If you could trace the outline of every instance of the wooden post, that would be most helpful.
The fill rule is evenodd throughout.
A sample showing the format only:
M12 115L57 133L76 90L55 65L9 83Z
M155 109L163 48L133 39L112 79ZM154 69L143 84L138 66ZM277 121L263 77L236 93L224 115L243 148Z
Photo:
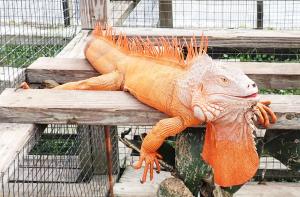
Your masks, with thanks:
M108 23L109 7L109 0L81 0L80 3L80 12L82 29L93 29L95 25L96 22L100 22L103 26L104 25Z
M85 182L90 180L93 175L107 175L110 173L115 176L117 176L119 172L118 141L118 135L116 126L109 126L110 147L107 147L107 127L98 125L79 125L77 130L79 137L80 141L79 150L79 155L81 172L77 182ZM108 161L108 150L112 151L109 153L110 161ZM106 162L111 162L112 164L111 166Z
M159 0L159 17L160 25L158 26L165 28L172 28L173 26L172 6L172 0Z
M79 136L80 141L79 148L79 159L81 171L79 176L77 180L77 182L86 182L90 181L93 175L93 166L94 160L93 160L91 140L92 140L92 132L90 126L82 125L81 125L77 127L77 132Z
M69 4L68 0L62 0L63 15L64 21L64 26L66 27L70 26L70 15Z
M109 195L110 197L114 197L113 190L113 179L112 162L112 146L110 132L110 126L104 126L105 135L106 149L106 155L108 171L109 183Z
M257 1L257 29L263 29L263 1Z

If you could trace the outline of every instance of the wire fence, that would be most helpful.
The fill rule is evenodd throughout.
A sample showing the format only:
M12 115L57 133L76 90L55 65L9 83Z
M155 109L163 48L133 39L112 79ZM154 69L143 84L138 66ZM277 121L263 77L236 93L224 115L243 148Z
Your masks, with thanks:
M124 13L121 17L118 14L112 15L112 23L116 26L143 27L195 28L219 28L250 29L289 30L300 30L300 1L294 0L265 0L261 1L253 0L234 0L228 1L224 0L133 0L132 5L125 8L121 6L112 6L112 13ZM130 7L129 11L125 10Z
M39 196L75 196L80 197L89 196L106 196L108 193L108 174L106 153L104 131L103 127L97 126L56 125L49 125L43 133L36 130L32 136L18 154L15 159L7 170L1 173L0 195L5 196L26 196L30 197ZM112 156L113 166L113 174L116 180L119 174L118 146L117 129L111 130L111 138L113 150Z
M13 87L24 79L23 69L32 63L36 58L43 56L53 56L60 52L65 45L77 34L80 29L79 22L79 0L52 0L54 1L42 0L38 1L32 0L1 0L0 3L0 92L6 87Z
M257 139L257 148L262 150L260 157L260 163L259 168L256 174L251 181L258 181L262 182L266 181L289 182L300 182L300 176L299 167L296 163L292 164L289 162L292 161L296 158L299 158L299 146L295 142L299 139L299 135L297 130L291 131L267 131L264 129L258 129L256 133ZM141 143L141 136L143 136L151 130L152 126L124 126L118 128L119 137L123 133L128 133L125 137L129 141L136 146L139 147ZM119 146L119 152L120 164L121 168L125 168L126 166L131 165L138 161L139 157L139 153L125 146L124 144L120 143ZM172 163L173 159L164 162L168 163ZM175 142L176 138L169 139L170 140ZM199 127L199 132L204 132L200 129ZM171 152L168 152L168 155L171 155ZM128 134L129 128L131 130ZM199 156L201 155L199 149ZM276 153L280 152L280 154Z
M49 125L43 133L36 132L17 155L17 156L8 169L0 174L1 182L0 195L5 196L105 196L108 191L108 180L103 129L99 126L57 125ZM134 0L132 1L111 1L111 13L110 18L114 26L143 27L200 28L227 29L251 29L262 28L268 30L300 30L300 1L292 0L267 0L263 1L245 0L222 1L194 0ZM61 51L80 30L79 15L79 0L39 0L0 0L0 92L7 87L13 87L24 80L24 69L40 56L54 56ZM222 59L226 61L293 62L300 62L300 49L255 49L210 47L208 53L215 59ZM114 127L112 138L113 173L116 180L122 168L132 164L138 159L139 154L117 141L118 135L131 128L131 132L126 137L134 141L143 133L147 133L152 127L124 127ZM266 152L261 157L260 169L254 180L268 179L280 181L284 180L299 181L299 172L292 171L288 165Z

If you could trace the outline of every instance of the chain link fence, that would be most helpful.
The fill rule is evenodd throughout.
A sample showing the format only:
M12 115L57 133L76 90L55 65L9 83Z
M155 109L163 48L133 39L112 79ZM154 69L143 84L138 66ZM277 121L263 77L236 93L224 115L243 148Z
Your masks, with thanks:
M228 1L224 0L134 0L126 2L132 2L131 11L121 16L117 15L112 15L113 24L118 26L141 27L159 27L182 28L209 28L218 29L222 28L231 29L250 29L289 30L300 30L300 2L295 0L265 0L261 1L253 0L234 0ZM124 8L119 6L112 8L112 13L124 12Z
M1 0L0 3L0 91L7 87L15 87L19 82L24 80L24 75L23 70L35 60L39 57L44 56L54 56L62 50L65 45L69 43L72 38L80 31L79 20L79 0L54 0L50 1L46 0L42 0L38 1L34 0Z
M108 180L103 127L97 126L58 125L49 125L43 133L36 131L19 153L8 169L0 174L1 182L0 195L8 196L105 196L108 191ZM197 28L226 29L254 29L277 30L300 30L300 1L292 0L267 0L263 1L247 0L219 1L201 0L133 0L131 1L111 1L111 8L110 19L114 26L141 27ZM40 56L54 56L61 51L80 30L79 15L79 0L0 0L0 92L7 87L14 87L24 80L24 69ZM299 62L300 49L285 49L271 48L267 49L210 47L209 54L215 59L222 59L226 61L290 62ZM135 162L138 158L138 153L128 148L123 144L118 142L118 135L131 128L131 132L126 137L134 142L141 134L149 131L152 126L142 127L124 127L114 128L112 133L113 167L114 181L120 175L120 171ZM264 152L261 158L260 170L254 180L299 181L299 171L291 170L289 163L277 155L270 154L270 150ZM262 141L266 139L264 133L259 136ZM295 136L291 140L299 140L299 134ZM292 156L296 158L300 156Z
M1 180L0 195L5 196L22 196L26 197L43 196L70 196L74 197L107 196L109 187L107 162L104 131L103 127L99 126L56 125L50 125L43 131L36 130L25 145L17 155L15 160L11 164L9 168L0 175ZM119 174L118 145L117 131L115 126L111 131L112 152L111 156L113 161L112 170L115 182Z

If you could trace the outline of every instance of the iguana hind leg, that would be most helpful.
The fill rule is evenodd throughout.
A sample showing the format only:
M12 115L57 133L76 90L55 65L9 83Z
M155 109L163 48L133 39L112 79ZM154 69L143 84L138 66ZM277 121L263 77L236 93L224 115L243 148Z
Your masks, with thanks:
M123 74L117 71L115 71L113 72L96 77L93 77L88 79L75 82L71 82L60 85L52 89L76 90L105 90L107 91L122 90L123 80L124 79Z

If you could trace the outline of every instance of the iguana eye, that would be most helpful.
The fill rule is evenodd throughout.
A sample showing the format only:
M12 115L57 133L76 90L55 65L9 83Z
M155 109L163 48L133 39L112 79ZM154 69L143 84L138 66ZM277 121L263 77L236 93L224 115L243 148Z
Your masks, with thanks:
M228 79L224 77L221 77L222 82L227 83L228 83Z
M221 84L221 85L226 86L230 84L230 80L229 82L228 78L221 76L219 79L219 80Z

